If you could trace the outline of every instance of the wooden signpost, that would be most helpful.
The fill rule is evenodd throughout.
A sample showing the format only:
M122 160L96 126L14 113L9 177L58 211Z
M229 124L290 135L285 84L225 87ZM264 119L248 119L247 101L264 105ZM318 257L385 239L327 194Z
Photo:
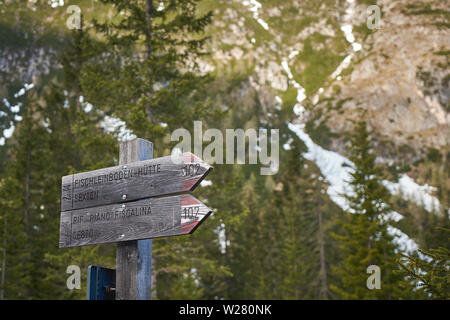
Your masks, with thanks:
M186 193L194 190L213 168L192 153L183 153L181 163L173 163L170 156L153 159L153 144L140 138L120 144L119 166L64 176L62 180L61 212L59 248L117 242L117 259L115 298L120 299L150 299L151 257L152 238L190 234L208 217L212 210L194 197Z

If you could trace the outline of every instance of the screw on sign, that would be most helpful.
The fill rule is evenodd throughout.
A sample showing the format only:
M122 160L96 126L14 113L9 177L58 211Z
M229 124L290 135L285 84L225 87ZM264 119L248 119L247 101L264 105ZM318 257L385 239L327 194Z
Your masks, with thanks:
M211 213L211 209L194 197L186 193L194 190L212 169L212 167L192 153L184 153L179 163L173 162L170 156L153 159L153 144L140 138L120 144L120 157L121 165L92 171L64 176L62 182L60 233L59 247L63 248L117 242L117 261L115 299L150 299L151 249L151 239L162 237L192 234Z

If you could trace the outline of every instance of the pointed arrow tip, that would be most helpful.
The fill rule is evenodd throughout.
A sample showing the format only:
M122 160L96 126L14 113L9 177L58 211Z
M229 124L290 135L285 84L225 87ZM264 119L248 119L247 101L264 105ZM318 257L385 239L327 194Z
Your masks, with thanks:
M184 156L184 160L191 163L199 163L204 167L208 169L212 169L213 167L208 163L195 154L194 154L190 152L187 152L183 154Z
M210 210L207 212L208 213L204 215L202 219L198 221L195 225L189 232L189 234L192 234L199 226L201 224L211 215L212 211L212 210L208 208Z
M193 196L189 194L185 194L187 195L182 195L181 202L182 207L189 207L193 206L195 207L199 207L198 211L199 213L199 220L194 221L192 220L190 221L184 226L185 234L192 234L198 227L201 224L205 221L212 212L212 210L202 202Z

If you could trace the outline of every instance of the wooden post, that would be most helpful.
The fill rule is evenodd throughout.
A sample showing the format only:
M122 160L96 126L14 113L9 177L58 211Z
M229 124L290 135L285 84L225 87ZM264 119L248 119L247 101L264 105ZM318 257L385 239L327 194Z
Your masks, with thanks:
M116 260L116 300L151 300L151 277L152 243L151 239L146 240L137 240L121 242L117 243ZM139 138L129 141L120 143L119 164L124 165L131 162L144 160L153 159L153 145L151 142Z

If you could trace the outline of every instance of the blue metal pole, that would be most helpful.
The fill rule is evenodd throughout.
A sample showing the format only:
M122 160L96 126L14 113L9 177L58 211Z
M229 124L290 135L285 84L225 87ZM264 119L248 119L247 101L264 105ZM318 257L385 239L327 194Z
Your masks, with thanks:
M151 276L152 254L152 241L150 238L145 240L138 240L138 259L137 282L137 289L136 300L151 300ZM139 161L153 159L153 143L139 138Z

